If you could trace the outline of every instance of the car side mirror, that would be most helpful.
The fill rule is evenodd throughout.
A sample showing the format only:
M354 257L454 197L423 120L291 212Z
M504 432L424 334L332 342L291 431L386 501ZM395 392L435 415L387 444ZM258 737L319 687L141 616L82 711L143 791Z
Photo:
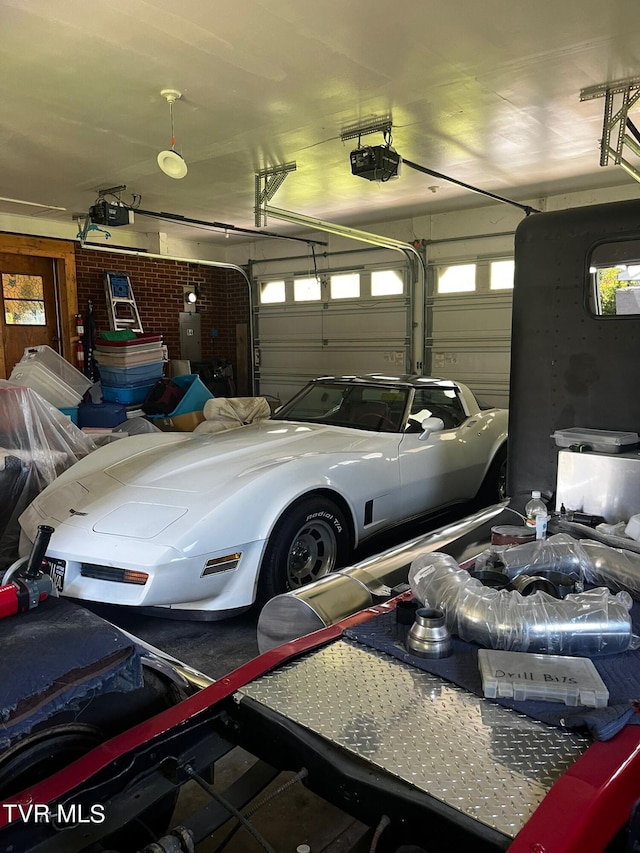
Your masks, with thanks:
M422 431L418 438L421 441L426 441L433 432L438 432L444 430L444 423L442 419L437 417L431 417L424 419L421 423Z

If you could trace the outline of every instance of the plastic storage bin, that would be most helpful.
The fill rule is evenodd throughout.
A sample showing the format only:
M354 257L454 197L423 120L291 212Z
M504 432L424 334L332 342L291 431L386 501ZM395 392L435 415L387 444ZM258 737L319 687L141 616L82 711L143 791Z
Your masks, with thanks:
M163 338L161 334L140 334L130 338L110 340L98 336L97 343L97 349L114 350L122 349L129 350L135 349L139 351L142 347L149 348L156 346L161 346Z
M596 452L607 453L619 453L634 449L640 442L640 437L637 433L612 431L583 428L570 428L555 431L552 437L558 447L566 448L576 445L586 445Z
M92 386L92 381L68 362L50 347L45 345L25 349L22 359L15 367L21 367L25 364L37 364L45 368L62 382L68 386L81 397Z
M100 367L104 366L121 368L137 366L144 364L149 364L164 359L164 347L155 347L150 349L139 352L131 352L128 350L118 350L106 352L97 350L94 352L94 356Z
M127 367L112 367L105 365L100 365L100 377L103 384L109 386L130 387L134 385L139 385L144 382L154 382L162 377L164 365L164 361L157 361L149 364Z
M104 401L120 403L126 406L142 403L146 398L150 390L156 382L149 383L145 382L134 386L125 387L102 385L102 392Z
M535 699L560 702L570 706L582 705L599 708L607 707L609 692L592 661L588 658L479 649L478 662L482 678L484 695L488 698L510 698L520 701Z
M189 374L175 377L171 380L186 392L175 409L167 415L150 415L146 416L155 422L159 420L163 421L161 428L167 430L180 429L173 421L176 417L193 413L201 413L207 400L212 399L213 395L196 374ZM203 415L199 420L196 418L182 419L191 423L195 420L199 423L204 417ZM197 423L186 427L186 431L193 428ZM181 431L185 431L184 426Z
M13 369L9 378L10 382L28 387L35 391L54 406L58 408L69 408L77 406L82 398L82 394L77 392L36 360L26 362L19 362Z
M59 411L64 415L69 418L74 425L78 426L78 407L76 406L74 407L68 407L60 408Z
M162 351L163 345L160 343L143 343L125 347L112 347L100 345L96 345L94 352L110 356L117 355L121 356L126 353L128 355L135 353L137 354L152 351Z
M78 425L82 428L86 427L103 428L111 428L119 425L123 423L127 420L127 414L125 406L121 404L112 402L104 402L102 403L82 403L78 408Z

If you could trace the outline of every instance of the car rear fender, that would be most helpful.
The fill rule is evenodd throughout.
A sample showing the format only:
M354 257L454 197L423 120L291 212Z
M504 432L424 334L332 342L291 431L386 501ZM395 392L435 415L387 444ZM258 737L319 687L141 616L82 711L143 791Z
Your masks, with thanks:
M484 473L485 477L497 456L503 448L507 449L507 433L505 429L495 441L492 447L491 453L486 464Z

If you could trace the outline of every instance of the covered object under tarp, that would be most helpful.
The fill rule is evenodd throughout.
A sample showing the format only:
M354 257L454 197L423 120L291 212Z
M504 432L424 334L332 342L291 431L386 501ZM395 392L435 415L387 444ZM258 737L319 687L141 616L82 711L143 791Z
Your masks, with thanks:
M271 413L267 400L263 397L224 398L218 397L206 401L203 411L205 421L196 426L194 432L199 434L206 433L215 433L237 428L252 422L269 418Z
M0 570L8 567L18 556L19 528L18 517L43 488L54 480L57 476L95 448L94 442L80 430L62 413L32 389L0 380Z

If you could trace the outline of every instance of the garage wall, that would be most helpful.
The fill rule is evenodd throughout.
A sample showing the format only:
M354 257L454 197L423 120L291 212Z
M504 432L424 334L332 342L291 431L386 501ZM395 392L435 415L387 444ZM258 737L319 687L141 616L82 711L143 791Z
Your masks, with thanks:
M103 282L103 272L111 271L129 274L145 332L162 332L170 358L180 359L179 313L184 310L183 286L197 287L199 291L198 303L202 326L202 356L205 361L215 357L228 358L237 365L238 323L246 328L249 316L249 294L246 280L237 271L188 262L144 257L86 249L78 245L76 252L77 285L79 310L86 312L88 299L92 300L97 329L109 329ZM217 337L211 337L211 329L217 330ZM245 358L249 359L248 344Z

